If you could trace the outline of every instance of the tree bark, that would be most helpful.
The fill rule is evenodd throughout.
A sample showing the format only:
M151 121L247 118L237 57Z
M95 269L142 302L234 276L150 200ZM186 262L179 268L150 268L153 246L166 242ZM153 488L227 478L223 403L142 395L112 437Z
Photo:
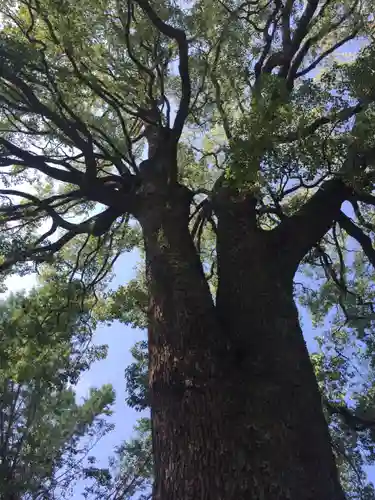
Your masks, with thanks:
M164 196L156 195L139 216L145 239L147 276L150 295L149 324L150 385L155 469L154 500L308 500L343 500L344 496L339 483L317 384L298 320L298 315L293 299L293 276L296 269L279 246L285 241L285 234L276 231L267 233L257 229L252 198L235 199L226 193L217 201L215 209L218 220L218 236L217 247L219 282L216 303L212 299L188 226L189 200L183 188L178 188Z

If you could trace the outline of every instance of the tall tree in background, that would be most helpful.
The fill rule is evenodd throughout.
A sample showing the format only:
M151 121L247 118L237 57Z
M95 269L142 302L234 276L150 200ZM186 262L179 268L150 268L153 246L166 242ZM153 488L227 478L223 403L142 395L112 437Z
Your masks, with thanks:
M107 469L101 469L94 466L85 470L86 478L94 480L84 489L83 496L89 500L100 500L104 498L110 500L132 500L136 498L139 500L150 500L152 497L152 488L153 466L151 443L150 420L147 418L140 418L134 428L134 437L126 441L115 449L115 455L110 460L110 467Z
M1 270L25 272L55 258L62 277L75 276L94 292L120 253L139 243L138 227L143 234L148 301L149 397L151 412L155 483L154 500L224 499L343 499L319 388L303 338L293 295L293 279L298 269L309 272L298 293L315 311L317 321L327 313L337 328L329 349L361 350L358 359L367 365L366 393L350 388L355 410L371 407L371 329L373 288L369 284L375 257L373 249L374 103L375 99L372 1L226 1L198 0L190 2L133 0L69 1L37 0L10 2L1 0L2 22L0 45L1 159ZM327 413L366 427L370 420L348 410L338 388L324 378L318 381L328 396ZM349 41L354 52L349 62L336 57ZM76 265L63 259L67 252L78 257ZM313 360L324 376L324 358ZM317 291L305 284L312 279L322 287Z
M145 499L150 497L152 470L151 439L149 419L140 419L134 430L134 437L118 446L106 467L99 466L96 450L97 443L115 427L108 419L114 400L114 393L111 385L105 385L98 389L92 387L84 400L78 401L75 386L81 375L97 360L103 359L106 354L106 346L91 346L91 339L95 321L91 311L92 302L81 286L80 282L59 283L57 276L50 275L47 280L41 283L28 294L21 293L11 295L0 302L0 497L5 500L44 500L70 498L74 493L90 500L106 498L113 500L122 500L134 498L134 494L143 494Z
M0 497L7 500L38 500L54 498L68 498L76 482L90 477L88 467L92 446L113 428L107 420L114 397L112 387L107 385L99 389L91 389L89 396L83 402L77 402L73 387L81 373L88 369L94 360L103 358L105 352L104 348L90 346L92 320L81 290L76 284L60 284L51 282L31 291L27 296L23 294L12 295L0 304Z

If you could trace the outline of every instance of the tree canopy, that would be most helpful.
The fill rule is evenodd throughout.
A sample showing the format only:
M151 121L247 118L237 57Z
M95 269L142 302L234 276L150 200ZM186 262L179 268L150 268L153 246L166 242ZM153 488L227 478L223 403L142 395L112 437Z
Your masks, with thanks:
M339 6L329 2L307 2L305 9L297 2L231 2L154 2L152 6L146 1L82 3L37 1L11 3L2 1L1 5L3 24L1 35L1 135L3 198L3 268L30 260L45 261L70 241L82 239L82 235L107 236L99 245L106 245L106 258L117 250L117 240L126 241L128 219L136 210L132 194L142 170L146 139L158 122L166 127L172 122L176 141L180 138L185 121L187 126L179 143L178 177L192 188L198 201L195 230L199 238L202 219L207 219L208 195L218 178L251 184L258 193L260 223L265 227L273 227L281 215L292 214L319 184L334 173L357 177L348 166L347 149L348 143L370 164L373 90L370 83L374 64L372 38L371 5L364 2L345 2ZM339 60L335 53L351 42L350 62ZM340 223L353 237L362 238L343 215ZM363 185L357 203L371 202L367 188ZM33 188L26 191L15 187L26 183ZM43 221L44 232L32 231ZM368 177L358 183L370 184Z
M374 355L373 322L374 238L375 83L374 19L372 1L280 1L196 0L191 2L134 0L70 1L36 0L12 2L2 0L0 42L0 268L5 278L9 273L48 272L53 266L61 281L77 282L93 298L90 306L101 320L119 319L138 327L146 326L147 295L143 275L114 291L105 288L117 257L134 248L144 251L139 221L140 203L146 204L154 184L167 178L188 188L190 203L190 227L212 294L217 290L217 219L213 205L222 187L253 196L257 227L269 231L292 225L295 237L290 257L302 261L295 279L295 297L302 307L307 308L322 333L312 358L323 397L323 405L333 436L332 443L349 499L374 494L365 483L364 467L374 462ZM134 351L138 364L127 371L132 405L145 409L146 345ZM151 183L150 160L159 156L158 141L175 149L177 157L167 172L156 170ZM327 216L338 197L345 202L337 219ZM51 353L59 353L63 345L51 338ZM308 239L303 225L307 214L312 215ZM338 194L337 180L348 190Z

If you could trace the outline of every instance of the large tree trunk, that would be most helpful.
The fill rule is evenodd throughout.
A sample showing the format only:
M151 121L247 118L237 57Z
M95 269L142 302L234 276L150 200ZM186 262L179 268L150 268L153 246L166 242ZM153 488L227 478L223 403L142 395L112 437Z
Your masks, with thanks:
M155 470L154 500L306 500L342 500L344 496L339 484L327 427L322 411L319 391L299 324L297 311L293 299L293 277L296 267L282 248L286 236L276 232L263 232L256 228L251 198L237 201L226 195L217 202L219 286L216 305L212 298L188 228L189 199L184 190L179 188L171 195L155 197L139 216L144 231L148 282L151 299L149 313L150 382Z

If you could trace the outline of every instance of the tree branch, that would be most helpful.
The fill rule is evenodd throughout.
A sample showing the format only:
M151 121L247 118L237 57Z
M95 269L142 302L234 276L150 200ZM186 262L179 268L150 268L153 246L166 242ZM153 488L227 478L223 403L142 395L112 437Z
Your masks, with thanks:
M37 207L41 212L45 211L47 215L51 217L55 225L64 229L68 231L76 232L77 234L81 233L84 228L84 224L77 224L71 223L67 221L57 212L50 205L47 200L41 200L32 194L10 189L0 189L0 195L14 196L23 198L31 201L33 205ZM19 217L20 220L23 216L21 213ZM30 204L28 204L26 208L30 208ZM20 209L23 205L19 205Z
M173 128L175 135L175 139L177 142L181 135L186 119L188 115L191 95L191 86L189 70L188 43L185 32L166 23L160 18L151 6L148 0L136 0L139 5L154 25L161 33L170 38L174 39L177 43L179 51L179 71L181 82L181 87L182 95L174 123Z
M363 232L361 228L356 225L351 219L342 212L340 212L338 220L339 225L345 232L359 243L363 250L369 261L375 269L375 250L372 243L371 238Z
M342 405L335 405L331 403L325 398L324 398L323 402L326 407L331 415L335 414L340 415L343 419L345 424L350 428L356 431L361 431L375 427L375 420L366 419L357 415L347 407Z
M282 25L281 29L282 33L282 38L283 52L286 53L290 50L291 40L291 30L290 21L291 13L293 6L294 0L287 0L282 10Z
M309 25L319 4L319 0L309 0L306 2L306 6L295 31L294 35L292 39L292 44L291 51L293 55L294 55L300 46L301 42L308 32Z
M277 244L282 250L286 263L292 265L295 271L302 259L308 252L324 235L331 228L333 223L338 219L342 203L352 195L352 189L345 184L340 178L335 178L324 182L315 193L302 207L297 213L285 219L281 223L274 231L278 242Z
M58 181L71 184L75 184L81 188L80 192L82 196L105 205L114 207L124 213L130 210L129 203L129 196L134 185L135 177L129 173L125 176L110 175L107 179L106 177L93 179L90 183L87 183L84 173L74 169L66 170L55 168L47 164L51 161L47 157L32 154L20 148L7 140L0 137L0 149L2 145L8 151L10 155L22 159L11 162L6 157L6 164L16 163L22 165L26 168L34 168L44 174ZM55 163L52 158L51 163Z
M374 101L374 97L369 98L369 99L361 101L357 105L346 108L339 111L336 111L328 115L319 117L310 124L303 128L299 130L292 132L285 136L277 136L276 138L278 142L283 143L292 142L298 139L304 138L312 134L316 131L322 126L334 122L342 122L347 120L353 116L363 111Z
M258 85L261 74L264 68L264 64L268 56L268 61L271 56L269 56L274 38L276 33L277 28L277 24L276 20L280 7L280 3L275 2L275 6L273 10L267 19L264 27L263 32L264 46L261 54L257 62L254 67L255 75L255 81Z
M27 168L33 168L53 178L62 182L79 185L83 182L84 178L83 174L77 170L63 170L52 167L46 163L46 157L32 154L27 151L20 148L4 138L0 137L0 148L2 146L12 156L21 159L23 165ZM0 149L0 155L2 153ZM16 164L16 161L12 162Z
M80 234L87 234L99 237L106 233L116 218L122 214L118 209L111 207L79 224L69 223L52 210L48 210L48 215L50 215L53 221L52 227L34 242L32 246L16 252L2 263L0 263L0 271L4 271L10 269L13 265L27 261L46 262L76 236ZM49 244L40 246L48 237L56 231L57 227L68 230L61 238L54 242ZM36 204L41 201L26 193L22 193L27 198L33 199Z
M10 257L4 260L0 265L0 271L5 271L9 269L13 266L18 263L22 263L28 261L42 262L46 262L50 260L51 256L63 248L63 246L73 239L78 233L72 232L68 232L55 242L45 246L33 248L29 248L15 253Z
M221 89L220 84L214 71L211 75L211 80L215 90L216 105L221 118L225 134L226 134L226 139L230 141L232 137L229 120L224 107L221 97Z
M75 120L71 121L51 109L39 100L32 89L27 83L7 69L5 65L1 66L3 72L2 76L13 85L20 90L26 100L27 105L30 111L37 113L54 123L77 147L83 151L86 151L88 147L88 143L84 140L78 132L79 129L83 134L83 130L81 124Z
M318 0L308 0L306 3L305 9L302 14L292 36L290 33L290 17L292 5L288 2L283 8L282 15L282 29L283 49L280 53L280 63L276 65L281 67L279 74L280 77L285 78L287 77L293 58L298 51L304 38L308 34L310 23L318 6L319 2Z
M319 63L346 43L355 38L358 33L358 30L355 30L349 35L339 41L325 51L319 56L311 63L307 67L300 71L295 74L295 78L301 77L305 75L317 67Z
M355 195L355 200L359 201L359 202L375 206L375 196L369 193L363 192L356 192Z
M288 73L287 82L287 87L292 89L295 81L298 70L302 63L306 55L312 46L322 40L327 33L332 33L340 27L354 12L359 0L355 0L351 8L340 17L340 19L318 34L307 39L305 43L298 49L298 52L293 54L294 58ZM314 67L322 60L342 45L353 38L358 34L360 28L360 24L354 22L353 31L349 35L342 40L338 42L322 54L322 57L318 58L312 65ZM321 13L325 6L324 5L318 15L319 18Z

